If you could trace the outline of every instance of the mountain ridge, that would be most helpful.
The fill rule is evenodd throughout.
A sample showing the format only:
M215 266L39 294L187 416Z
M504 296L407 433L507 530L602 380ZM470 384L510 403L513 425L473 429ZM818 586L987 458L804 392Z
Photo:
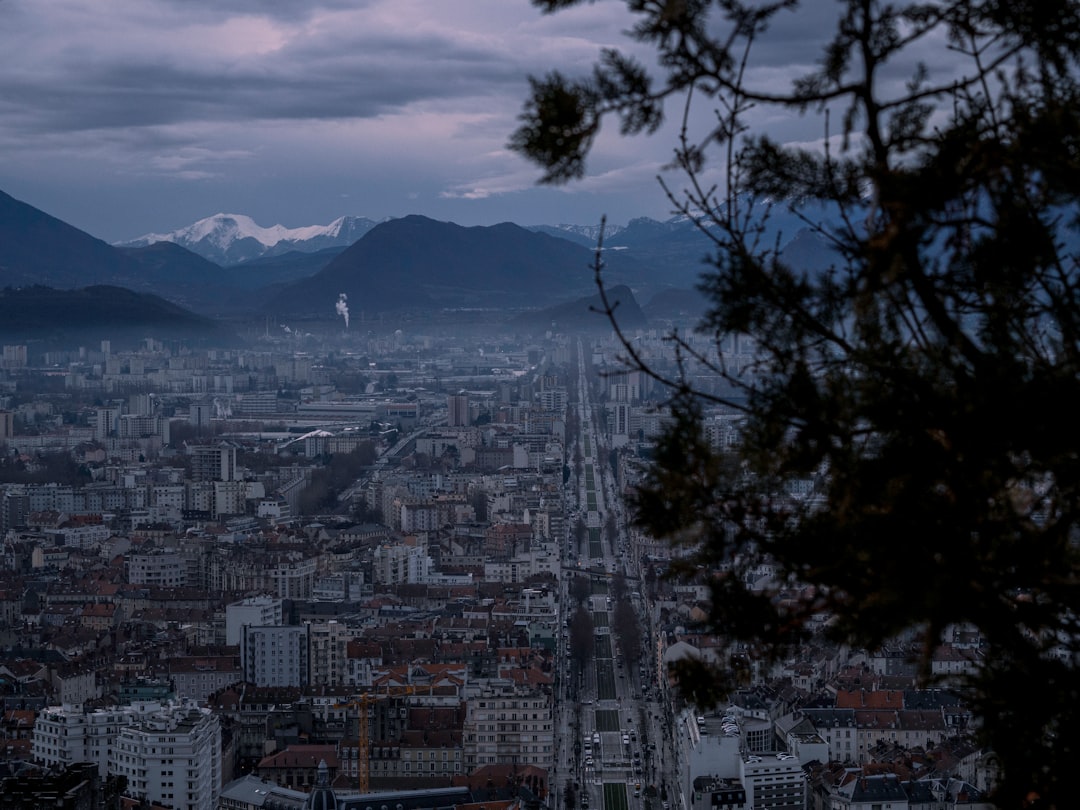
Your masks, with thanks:
M378 223L372 219L350 215L341 216L326 225L315 225L290 228L278 224L268 227L259 226L250 216L242 214L218 213L164 234L152 233L115 243L116 247L128 248L143 247L162 242L171 242L182 246L210 261L224 265L239 264L255 259L279 255L292 251L311 252L334 247L347 247L365 234Z

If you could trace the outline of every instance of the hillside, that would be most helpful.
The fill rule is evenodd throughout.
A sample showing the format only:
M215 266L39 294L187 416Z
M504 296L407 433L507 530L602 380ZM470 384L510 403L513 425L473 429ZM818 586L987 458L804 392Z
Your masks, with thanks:
M493 307L532 308L587 294L593 285L592 251L577 244L507 223L486 227L464 227L419 216L409 216L380 224L313 276L284 288L269 304L270 311L286 314L332 314L340 293L346 293L351 311L375 312L408 309ZM607 271L612 280L647 277L647 272L634 262L615 255Z
M148 337L164 341L207 342L222 346L239 344L239 339L212 320L195 314L157 296L106 285L98 285L72 290L59 290L43 286L0 289L0 338L7 342L39 342L66 346L96 343L104 339L112 340L117 347L134 344Z

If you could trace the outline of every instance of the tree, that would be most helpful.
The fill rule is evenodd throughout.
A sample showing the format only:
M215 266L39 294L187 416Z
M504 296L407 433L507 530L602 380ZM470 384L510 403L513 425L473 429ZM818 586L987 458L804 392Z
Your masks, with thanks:
M642 652L642 635L636 612L628 600L620 600L615 602L613 614L613 628L618 637L625 660L632 662L640 660Z
M584 666L593 656L595 644L594 635L594 625L591 613L584 605L580 604L571 621L569 637L569 652L571 660L576 663L579 668Z
M922 681L930 682L932 655L953 626L974 626L982 636L982 664L964 684L984 744L994 749L1002 769L992 800L1004 807L1070 805L1069 765L1080 751L1077 566L1080 501L1080 434L1069 404L1080 398L1080 282L1076 260L1077 196L1080 191L1080 4L1066 0L839 1L836 27L820 44L820 62L781 89L763 83L758 47L799 2L626 0L636 20L630 35L658 55L656 71L617 50L606 50L591 76L578 79L555 72L534 80L512 146L543 166L548 183L580 178L602 122L614 116L625 135L659 130L668 104L680 103L682 124L672 158L686 185L662 184L676 210L697 220L712 257L700 286L711 307L698 329L717 338L709 351L677 331L669 335L680 373L664 375L623 342L627 363L669 386L672 424L657 446L655 464L634 505L640 527L693 549L683 575L709 571L713 626L762 654L785 655L806 638L811 619L829 613L833 638L866 649L896 638L915 639ZM701 420L714 407L742 416L741 439L731 452L718 453L704 438ZM762 122L811 115L822 124L818 149L786 147ZM709 703L731 686L730 672L700 668L692 682L696 699ZM765 560L777 567L774 587L750 592L742 575ZM756 351L738 358L725 349L730 335L752 335ZM731 395L694 387L692 375L710 374L726 383ZM788 495L796 481L818 478L816 497L799 500ZM935 70L918 59L920 52L945 45L948 58ZM576 4L578 0L533 0L547 12ZM699 132L699 99L718 112ZM785 249L797 227L805 230L795 248Z
M570 594L577 605L583 606L591 594L591 585L588 577L579 575L573 575L570 584Z
M575 546L579 551L581 544L585 541L587 534L587 527L583 518L579 517L574 521L572 532Z
M611 551L615 554L616 545L618 538L618 527L614 512L608 512L604 524L604 533Z

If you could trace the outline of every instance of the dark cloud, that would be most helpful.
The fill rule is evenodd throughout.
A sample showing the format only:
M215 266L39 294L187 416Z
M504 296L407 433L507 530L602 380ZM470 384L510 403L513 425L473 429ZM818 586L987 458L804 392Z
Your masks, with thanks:
M649 61L651 54L622 35L633 22L622 0L602 0L553 15L542 15L525 0L164 0L10 0L0 3L0 145L5 155L0 188L105 238L117 239L179 227L220 210L248 213L264 224L312 225L349 212L377 217L418 212L471 224L506 219L529 222L597 219L604 212L618 222L639 214L664 215L670 206L656 187L655 176L671 155L671 130L650 138L621 139L613 130L603 132L585 181L562 189L536 189L537 171L504 148L527 91L527 77L555 68L571 73L587 73L602 47L621 46ZM779 92L814 65L836 18L832 0L809 0L795 13L784 12L756 46L751 80ZM821 121L790 116L766 123L787 140L812 140L822 135ZM709 127L709 109L695 110L694 125ZM909 75L913 65L901 65L896 76Z

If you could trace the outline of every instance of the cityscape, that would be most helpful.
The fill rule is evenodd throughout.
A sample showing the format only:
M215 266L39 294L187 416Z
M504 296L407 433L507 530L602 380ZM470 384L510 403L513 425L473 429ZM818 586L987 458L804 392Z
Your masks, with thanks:
M0 1L0 810L1064 810L1078 806L1070 776L1080 745L1080 229L1080 2L1071 0L148 0Z
M816 639L776 666L747 659L745 686L717 707L699 708L683 696L671 665L683 657L720 658L722 645L702 627L708 585L666 576L677 549L636 529L625 499L643 473L665 414L663 389L623 363L624 346L611 331L468 337L437 331L348 336L333 312L304 352L280 329L248 348L191 350L149 339L140 347L115 352L108 341L63 353L5 344L4 477L3 687L8 791L54 791L133 800L152 807L247 808L489 805L526 810L862 807L882 801L977 808L994 775L994 759L971 740L972 713L948 684L980 664L979 634L962 626L934 652L934 686L920 690L904 638L884 650L853 650ZM642 329L632 335L636 348L660 369L676 361L662 329ZM737 437L739 418L718 408L705 421L709 443L720 449ZM730 364L747 363L753 341L731 343ZM761 569L751 587L774 587L770 570ZM791 497L812 499L816 483L808 479Z

